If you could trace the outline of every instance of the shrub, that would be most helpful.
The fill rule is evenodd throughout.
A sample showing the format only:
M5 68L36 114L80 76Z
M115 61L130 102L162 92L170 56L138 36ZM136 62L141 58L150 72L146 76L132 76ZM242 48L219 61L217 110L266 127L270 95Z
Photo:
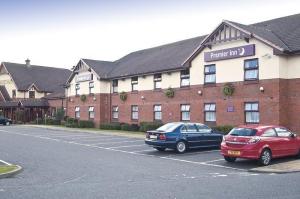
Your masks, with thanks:
M79 127L82 128L94 128L94 122L90 120L80 120L79 123Z
M78 128L79 127L78 120L74 118L67 118L66 122L65 123L66 128L67 127L74 128Z
M121 130L128 131L139 131L139 126L136 124L129 124L123 123L125 124L121 124Z
M119 123L104 123L99 125L101 126L99 127L100 129L109 130L121 130L121 124Z
M169 87L165 92L165 95L169 98L173 98L175 96L175 92L173 88Z
M60 121L64 119L65 112L63 108L61 108L57 109L57 110L54 117L55 117L56 120Z
M213 131L214 130L218 132L220 132L226 135L227 134L235 127L231 125L222 125L224 126L219 126L213 127Z
M123 92L120 93L120 98L122 101L126 101L127 99L127 93L123 91Z
M161 122L141 122L140 125L139 131L145 132L150 130L154 130L158 128L163 125Z
M60 125L60 120L53 119L51 118L47 118L45 123L47 124L45 125Z

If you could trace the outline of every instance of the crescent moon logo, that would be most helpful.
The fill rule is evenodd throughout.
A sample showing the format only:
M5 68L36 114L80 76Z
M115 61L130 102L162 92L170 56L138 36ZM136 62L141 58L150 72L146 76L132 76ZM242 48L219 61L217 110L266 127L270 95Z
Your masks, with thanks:
M240 48L239 51L239 55L242 56L245 54L245 49L244 48Z

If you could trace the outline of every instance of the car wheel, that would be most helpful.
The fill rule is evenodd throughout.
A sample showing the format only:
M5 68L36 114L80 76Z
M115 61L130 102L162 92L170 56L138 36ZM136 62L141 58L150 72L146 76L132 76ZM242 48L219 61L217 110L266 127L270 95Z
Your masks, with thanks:
M261 155L259 159L259 164L263 166L266 166L270 164L272 157L271 151L268 149L264 149L261 154Z
M161 151L165 151L166 149L167 148L158 147L154 147L156 150Z
M187 147L186 142L182 141L179 141L176 145L176 151L179 153L184 153L187 149Z
M6 123L6 126L9 126L10 124L10 122L8 120Z
M234 157L224 156L224 158L226 161L231 163L236 161L236 157Z

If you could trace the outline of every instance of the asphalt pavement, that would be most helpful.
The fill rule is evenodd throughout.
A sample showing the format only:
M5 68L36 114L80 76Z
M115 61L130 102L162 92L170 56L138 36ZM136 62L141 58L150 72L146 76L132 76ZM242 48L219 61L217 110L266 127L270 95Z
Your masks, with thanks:
M256 161L240 160L233 164L225 162L220 154L219 149L214 148L210 149L194 150L184 154L178 154L173 151L159 152L145 145L143 139L110 134L99 134L80 132L61 131L22 126L0 126L0 158L11 163L21 165L24 171L13 178L0 179L0 198L7 199L61 198L68 199L78 198L82 199L89 198L141 198L145 199L162 198L208 198L235 199L245 198L300 199L299 181L300 173L281 174L269 173L268 174L248 172L248 170L257 167ZM287 161L290 159L281 159L276 161Z

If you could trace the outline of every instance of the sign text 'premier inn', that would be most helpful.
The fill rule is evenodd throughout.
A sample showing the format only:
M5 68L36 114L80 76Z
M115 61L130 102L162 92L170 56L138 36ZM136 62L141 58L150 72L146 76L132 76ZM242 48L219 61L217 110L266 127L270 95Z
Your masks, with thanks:
M248 45L237 47L219 50L215 51L207 52L204 53L204 61L207 62L222 60L249 56L255 55L255 45L253 44L249 44L251 45Z

